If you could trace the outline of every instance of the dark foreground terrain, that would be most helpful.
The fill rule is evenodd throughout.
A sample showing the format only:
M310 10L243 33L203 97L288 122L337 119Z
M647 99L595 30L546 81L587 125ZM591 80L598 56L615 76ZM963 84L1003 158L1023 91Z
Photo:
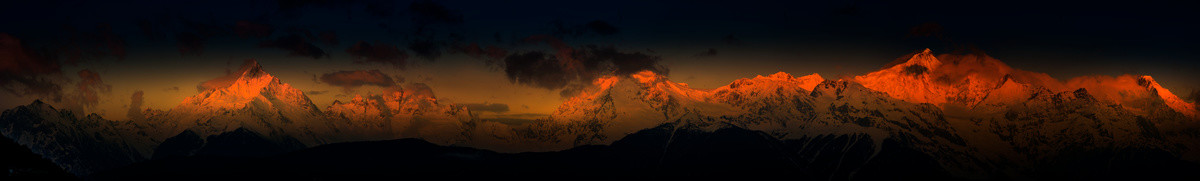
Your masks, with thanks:
M568 179L601 180L636 179L695 179L718 178L760 179L781 178L792 180L962 180L967 178L955 177L930 157L906 147L902 139L886 139L878 155L872 155L876 149L868 136L834 136L795 140L779 140L763 133L737 128L728 128L710 132L671 129L669 124L633 134L609 146L584 146L558 152L523 153L509 154L463 147L441 146L417 139L342 143L325 145L274 156L218 156L213 154L157 159L85 176L89 180L340 180L416 178L421 179L510 179L529 180ZM1192 171L1200 170L1200 166L1156 151L1110 150L1107 152L1089 152L1076 155L1019 178L997 176L983 180L1065 179L1076 180L1180 180L1193 180L1200 176Z
M3 173L0 173L0 180L78 180L75 176L65 171L57 165L50 161L31 151L26 147L14 142L9 138L0 139L0 166L3 166Z

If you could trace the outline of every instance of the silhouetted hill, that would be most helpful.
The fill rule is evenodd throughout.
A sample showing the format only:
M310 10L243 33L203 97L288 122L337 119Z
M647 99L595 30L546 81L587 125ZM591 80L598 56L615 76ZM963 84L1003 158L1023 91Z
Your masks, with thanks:
M887 138L879 145L875 145L869 135L833 135L791 140L778 140L762 132L733 127L711 131L691 130L668 124L632 134L608 146L591 145L555 152L500 153L467 147L441 146L417 139L407 139L329 144L270 157L239 157L204 155L148 161L123 168L95 174L88 179L107 180L154 180L165 179L210 180L214 179L233 180L269 179L276 180L336 180L382 178L449 179L510 179L533 180L566 179L644 179L779 178L806 180L939 180L972 178L955 178L932 157L910 147L905 139L897 137ZM1022 175L1018 178L993 177L986 180L1002 180L1085 179L1090 180L1195 178L1191 171L1200 169L1196 164L1179 160L1163 151L1111 149L1103 152L1085 151L1052 160L1038 168L1039 172Z
M885 145L884 151L871 161L867 161L875 150L865 136L833 136L799 140L779 141L762 132L735 128L722 129L711 132L677 129L672 125L665 125L633 134L609 146L583 146L558 152L537 152L509 154L464 147L440 146L417 139L408 139L330 144L272 157L260 158L211 156L206 155L150 161L111 171L98 173L89 178L105 180L140 179L176 179L183 178L199 180L236 178L241 179L263 178L282 179L330 179L406 177L427 178L476 179L516 178L523 179L586 178L591 179L736 177L741 178L790 178L848 180L851 172L869 172L865 175L891 175L887 178L945 179L946 175L931 159L897 144Z
M3 173L0 173L0 180L78 180L75 176L67 172L49 160L42 158L42 156L34 153L26 147L19 144L6 137L0 137L0 163L3 167Z

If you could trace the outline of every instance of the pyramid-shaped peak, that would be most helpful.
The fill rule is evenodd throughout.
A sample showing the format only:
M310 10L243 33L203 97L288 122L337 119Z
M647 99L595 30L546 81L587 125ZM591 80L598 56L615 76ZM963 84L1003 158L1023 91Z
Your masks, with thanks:
M40 105L47 104L45 103L40 99L36 99L29 105Z
M928 69L933 69L942 64L932 53L931 49L925 48L922 52L914 54L909 60L900 66L906 67L914 65L918 65L923 66Z
M823 81L824 79L819 74L815 73L812 74L799 77L795 77L795 76L788 73L784 72L781 71L767 76L762 76L760 75L755 78L762 78L787 79L799 79L802 81L812 80Z
M1140 76L1138 80L1138 84L1144 87L1151 87L1158 83L1150 76L1148 75L1142 75L1144 76Z
M1200 119L1200 114L1197 110L1195 105L1180 98L1169 90L1163 87L1150 76L1148 75L1143 75L1138 78L1137 82L1139 86L1146 88L1163 100L1170 108L1189 117Z
M817 73L815 73L808 75L800 77L803 78L820 79L823 80L823 77Z
M239 75L242 77L257 77L263 75L268 75L264 70L263 72L262 66L254 59L246 59L240 67L237 73Z
M229 87L240 82L246 83L244 82L263 79L268 80L275 79L264 71L261 65L254 59L245 60L237 72L231 72L227 75L209 80L202 83L198 86L198 90L203 91L219 88Z
M252 100L267 100L276 106L282 104L294 107L298 107L302 110L316 110L302 91L296 89L263 71L262 66L252 59L244 62L237 72L230 72L225 75L201 83L197 88L201 93L186 99L172 111L203 112L224 109L228 110L245 108Z
M1163 91L1164 88L1152 77L1149 75L1142 75L1137 78L1137 84L1140 86L1144 88L1151 89L1155 91Z
M768 76L768 77L777 78L781 78L786 79L795 78L792 75L785 72L780 71L780 72L775 73Z
M51 105L49 104L44 102L40 99L35 99L33 102L26 106L25 107L33 108L38 109L47 109L45 108L52 109L56 109Z

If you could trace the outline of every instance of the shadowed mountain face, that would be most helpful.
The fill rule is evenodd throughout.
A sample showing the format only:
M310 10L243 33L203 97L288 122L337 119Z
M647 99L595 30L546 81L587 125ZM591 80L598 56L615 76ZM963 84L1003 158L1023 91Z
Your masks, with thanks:
M156 148L151 159L161 159L173 157L184 157L196 154L204 145L204 139L197 135L196 133L189 130L186 130L178 135L166 139Z
M386 176L465 177L591 176L615 179L648 177L781 177L816 180L970 179L995 180L1170 178L1200 171L1200 126L1191 103L1186 103L1147 76L1089 77L1060 81L1041 74L1014 69L990 57L970 55L934 55L928 49L890 67L851 79L830 80L815 74L797 77L784 73L741 79L715 89L695 89L648 70L626 75L600 77L563 102L551 116L524 124L505 124L482 120L467 107L438 101L427 86L389 87L380 95L361 96L320 110L300 91L267 73L255 60L246 61L240 70L201 84L202 92L168 111L147 111L144 120L112 121L93 115L81 117L39 101L3 112L0 127L4 135L77 175L104 180L128 178L161 179L196 178L268 178L283 177L331 179Z
M119 123L102 119L95 115L79 118L70 112L63 110L58 110L40 101L36 101L32 104L5 111L0 117L0 124L5 128L3 132L6 137L19 144L27 146L30 150L37 154L42 155L60 166L65 170L76 174L85 173L126 165L146 159L138 152L127 143L138 140L135 136L143 132L128 130L137 125L123 125Z
M33 152L23 145L18 144L6 138L0 139L0 160L4 160L1 164L5 172L0 178L8 180L78 180L75 176L65 171L53 162L44 158L40 155Z

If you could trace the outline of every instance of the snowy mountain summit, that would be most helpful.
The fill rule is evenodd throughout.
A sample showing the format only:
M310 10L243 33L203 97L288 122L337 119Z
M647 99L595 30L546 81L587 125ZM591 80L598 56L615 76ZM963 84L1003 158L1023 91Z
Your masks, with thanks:
M1134 164L1194 164L1200 161L1200 125L1195 104L1180 99L1149 76L1086 76L1063 81L1045 74L1015 69L987 55L937 55L925 48L876 71L846 79L831 79L814 74L797 77L784 72L741 79L713 89L695 89L652 70L630 74L600 76L575 95L565 99L550 116L515 125L481 119L465 106L439 101L428 86L416 84L388 87L379 95L357 95L351 100L338 100L321 111L303 92L269 74L254 60L246 60L238 70L198 85L200 92L167 111L147 111L145 118L125 121L106 120L96 115L79 115L38 102L4 111L0 121L0 133L79 176L152 159L198 156L268 156L330 143L418 138L438 145L465 146L510 153L576 150L592 145L674 144L676 140L696 141L694 136L736 130L739 139L760 140L795 165L807 160L804 172L828 174L813 178L856 178L855 172L920 162L920 169L959 178L1039 178L1043 175L1067 172L1091 173L1105 169L1087 161L1098 160ZM673 149L708 149L641 145L635 147L690 153Z

